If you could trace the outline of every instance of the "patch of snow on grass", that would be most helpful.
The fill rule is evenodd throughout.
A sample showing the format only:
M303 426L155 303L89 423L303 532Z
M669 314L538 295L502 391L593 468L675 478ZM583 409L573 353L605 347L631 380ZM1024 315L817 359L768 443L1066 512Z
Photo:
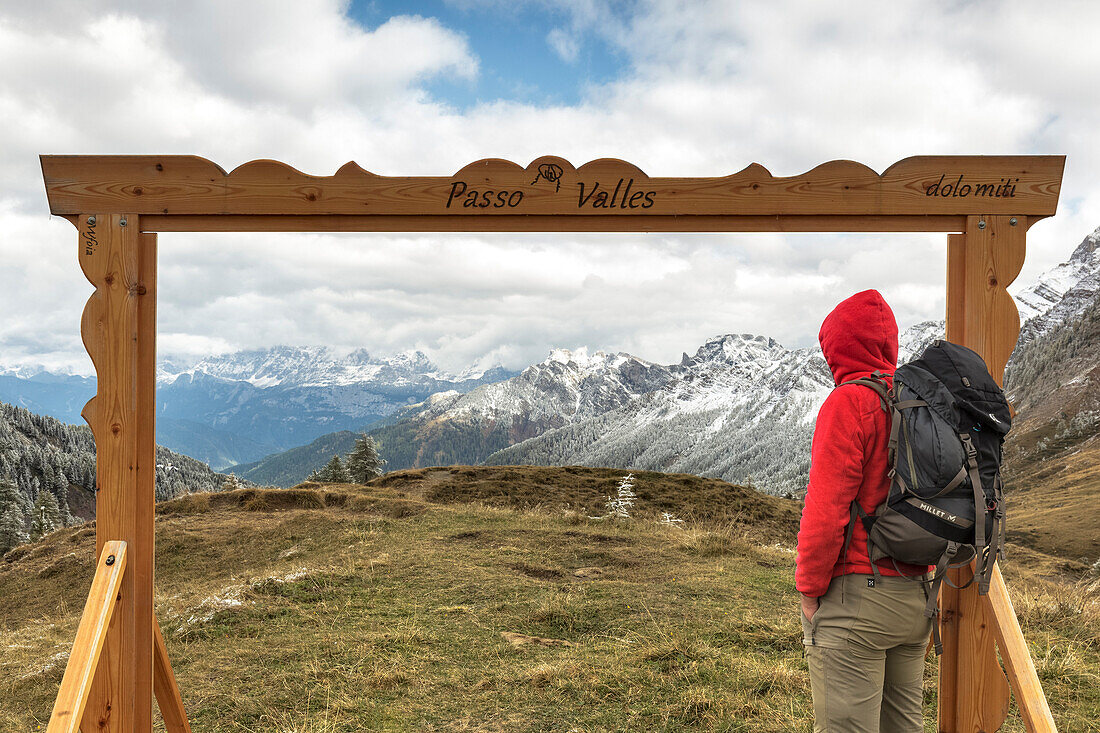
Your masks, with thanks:
M45 663L40 667L24 674L19 679L26 680L47 675L55 669L66 664L70 654L67 650L56 653L47 659Z

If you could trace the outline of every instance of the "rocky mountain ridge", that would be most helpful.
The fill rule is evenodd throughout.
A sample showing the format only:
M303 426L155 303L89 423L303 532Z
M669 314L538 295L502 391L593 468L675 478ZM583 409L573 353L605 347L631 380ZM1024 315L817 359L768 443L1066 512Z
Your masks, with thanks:
M817 347L789 350L764 335L730 334L711 338L692 357L685 353L679 364L657 366L627 354L573 356L560 350L516 378L461 395L439 395L406 411L405 418L372 433L396 459L395 468L446 464L461 454L462 462L607 465L697 473L739 483L754 483L773 493L793 493L805 486L812 426L818 408L834 385ZM1084 239L1068 260L1045 273L1016 296L1024 324L1014 360L1050 330L1082 313L1100 290L1100 228ZM943 337L944 321L934 319L908 326L899 336L899 364L919 355L932 340ZM1012 388L1010 361L1007 383Z
M374 357L366 349L357 349L342 356L334 349L322 346L307 347L278 345L265 349L246 350L207 357L188 367L178 367L168 361L158 366L158 382L168 384L185 375L202 374L231 381L243 381L260 388L280 386L325 387L371 384L393 388L428 383L457 383L483 379L506 371L500 366L484 369L472 366L455 375L441 370L421 351L406 351L387 358Z
M172 449L207 462L218 469L261 459L337 430L359 430L441 391L467 392L478 385L506 379L515 374L497 366L486 369L471 367L453 375L436 367L422 352L412 351L385 358L374 357L362 349L343 355L330 348L277 346L208 357L188 366L165 360L158 364L158 441ZM23 367L0 370L0 399L69 423L81 423L80 410L95 392L95 378Z

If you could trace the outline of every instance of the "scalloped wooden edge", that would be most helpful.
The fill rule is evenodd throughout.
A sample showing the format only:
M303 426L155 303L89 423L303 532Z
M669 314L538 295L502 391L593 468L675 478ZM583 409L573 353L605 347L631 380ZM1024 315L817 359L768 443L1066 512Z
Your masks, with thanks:
M651 177L635 164L616 158L598 158L576 166L560 156L539 156L525 166L502 158L485 158L463 166L449 176L381 176L350 160L328 176L310 175L282 161L263 159L245 162L228 172L210 160L196 156L95 156L43 155L41 162L51 213L67 217L84 213L131 213L161 216L263 216L296 215L413 216L458 215L468 216L523 215L587 216L722 215L731 216L932 215L1008 214L1041 217L1056 213L1065 156L914 156L898 161L879 173L864 164L849 160L831 160L793 176L776 176L760 163L751 163L736 173L715 177ZM583 178L590 188L598 177L607 191L620 179L655 192L655 199L643 208L611 205L595 209L577 201L576 189L560 185L567 177ZM453 182L468 180L470 189L523 190L525 197L520 208L441 205ZM1006 180L1018 180L1013 197L971 194L978 185L996 185ZM968 194L941 196L928 194L937 180L945 192L959 175ZM556 186L538 185L545 166L556 167Z
M635 164L620 158L607 157L594 159L577 166L564 158L552 155L539 156L525 166L505 158L483 158L464 165L450 175L436 176L399 176L379 174L362 167L357 161L349 160L330 175L307 173L288 163L274 159L261 158L243 162L228 171L208 158L194 155L89 155L41 154L40 161L44 176L63 173L53 166L66 167L71 164L103 165L109 173L116 166L128 167L145 163L166 162L209 167L208 174L229 178L246 175L255 170L273 170L306 178L321 180L355 174L384 180L409 179L453 178L463 173L494 167L504 170L531 172L544 163L558 164L567 172L598 172L610 168L650 180L707 181L735 179L750 174L780 181L788 181L800 178L811 178L814 173L847 171L853 175L888 180L892 173L909 165L937 161L950 162L987 161L991 163L1032 161L1037 162L1064 161L1065 155L954 156L950 155L909 156L889 165L880 173L868 165L849 159L835 159L818 164L802 173L788 176L776 176L764 165L754 162L733 173L722 176L694 177L651 177Z

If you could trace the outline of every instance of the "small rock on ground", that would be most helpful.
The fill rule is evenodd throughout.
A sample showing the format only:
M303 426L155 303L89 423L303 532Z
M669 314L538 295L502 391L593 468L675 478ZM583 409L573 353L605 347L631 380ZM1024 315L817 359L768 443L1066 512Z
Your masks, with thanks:
M580 578L593 578L598 577L604 574L604 570L601 568L592 566L594 567L583 567L574 571L573 576Z
M530 644L551 647L561 647L574 646L571 642L565 640L531 636L514 632L500 632L503 638L514 646L521 646Z

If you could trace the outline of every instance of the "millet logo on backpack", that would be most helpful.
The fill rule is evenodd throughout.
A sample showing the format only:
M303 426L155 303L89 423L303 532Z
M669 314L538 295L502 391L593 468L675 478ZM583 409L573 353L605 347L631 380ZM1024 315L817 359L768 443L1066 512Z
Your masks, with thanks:
M958 519L957 515L952 514L932 505L920 501L919 506L920 509L948 522L956 523Z

